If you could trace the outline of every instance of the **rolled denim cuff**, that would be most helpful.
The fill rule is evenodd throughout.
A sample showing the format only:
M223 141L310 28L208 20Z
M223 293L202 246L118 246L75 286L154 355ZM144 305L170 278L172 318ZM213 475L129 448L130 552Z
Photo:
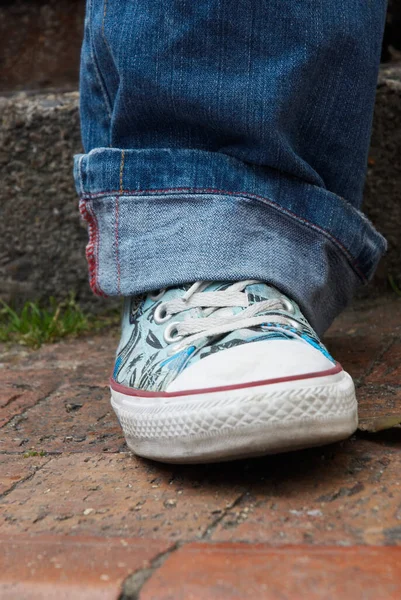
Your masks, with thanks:
M357 287L370 279L386 246L385 240L365 217L347 201L323 188L269 168L250 165L224 154L195 150L158 149L126 150L100 148L75 157L74 173L82 214L89 226L89 242L87 248L91 287L99 295L131 295L199 280L230 280L257 279L270 283L297 301L320 335L353 296Z

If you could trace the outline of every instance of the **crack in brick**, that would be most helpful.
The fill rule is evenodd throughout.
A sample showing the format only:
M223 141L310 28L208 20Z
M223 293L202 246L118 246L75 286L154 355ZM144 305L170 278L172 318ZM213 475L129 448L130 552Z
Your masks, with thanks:
M16 451L0 450L0 456L17 456L21 457L25 454L25 450L20 451ZM49 450L51 451L46 451L39 456L59 457L64 452L57 450Z
M150 566L136 571L127 577L123 584L121 593L117 600L140 600L141 591L144 585L163 564L170 555L184 544L177 542L165 551L159 554L153 559L150 562Z
M109 411L107 412L96 419L96 422L99 422L103 420L107 417L110 416L111 412Z
M229 513L229 512L240 504L247 494L248 492L247 490L242 493L229 504L225 508L212 522L206 529L200 539L205 540L210 539L212 535L218 526L225 518Z
M358 482L354 486L350 488L342 487L337 490L326 495L323 495L317 498L316 502L332 502L342 497L347 497L352 496L361 492L365 490L365 484Z
M67 385L68 387L72 386L77 389L79 389L83 388L89 391L106 391L110 388L109 387L107 383L101 384L97 384L79 383L74 381L74 382L63 383L62 385L65 386ZM104 378L107 379L107 377Z
M6 403L2 406L2 408L6 408L7 407L13 402L22 396L22 393L18 393L20 394L16 394L8 399Z
M27 414L31 409L35 408L42 403L48 400L51 396L53 394L58 391L62 384L59 382L43 397L39 396L36 402L29 406L24 408L18 413L13 415L10 419L0 426L0 430L7 426L11 426L16 430L19 423L23 420L27 418Z
M389 342L383 346L381 350L379 350L377 354L373 359L370 364L366 369L364 373L355 381L357 387L360 387L365 379L370 376L376 366L377 366L381 363L384 356L398 340L398 336L393 336L395 337L390 338Z
M20 485L34 478L35 475L46 465L50 462L51 458L44 461L43 464L33 466L33 472L28 474L27 476L20 479L13 484L6 490L0 494L0 501L11 493Z
M23 411L23 412L16 415L13 415L10 419L10 420L3 424L0 428L1 429L7 426L11 427L16 430L18 430L18 426L21 422L27 418L25 414L23 414L27 411Z

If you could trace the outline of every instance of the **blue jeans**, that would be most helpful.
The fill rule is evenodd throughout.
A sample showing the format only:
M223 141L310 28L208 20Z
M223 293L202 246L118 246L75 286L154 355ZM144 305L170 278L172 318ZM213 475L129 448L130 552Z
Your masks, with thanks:
M357 287L371 278L387 243L360 211L386 6L385 0L167 0L88 0L81 68L81 115L84 153L75 157L75 177L82 213L90 225L87 251L92 289L100 295L130 295L198 280L238 280L251 278L269 282L297 301L319 333L323 332L352 297Z

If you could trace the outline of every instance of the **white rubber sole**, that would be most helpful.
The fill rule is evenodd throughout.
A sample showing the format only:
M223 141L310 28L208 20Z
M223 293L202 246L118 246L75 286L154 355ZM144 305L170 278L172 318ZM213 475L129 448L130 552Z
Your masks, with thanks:
M111 388L111 402L125 435L128 446L135 454L158 461L184 463L214 462L270 454L331 443L348 437L358 428L357 404L353 380L344 370L332 375L235 389L175 396L150 397L132 396Z

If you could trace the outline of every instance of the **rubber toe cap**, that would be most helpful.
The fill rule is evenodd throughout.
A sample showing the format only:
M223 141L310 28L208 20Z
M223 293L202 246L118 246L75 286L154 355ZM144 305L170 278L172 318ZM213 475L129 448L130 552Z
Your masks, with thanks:
M301 341L295 340L268 340L270 341L250 342L228 349L219 351L199 360L185 369L168 387L166 391L171 392L220 387L250 383L272 379L298 376L304 376L310 373L324 372L332 369L335 365L317 349Z

